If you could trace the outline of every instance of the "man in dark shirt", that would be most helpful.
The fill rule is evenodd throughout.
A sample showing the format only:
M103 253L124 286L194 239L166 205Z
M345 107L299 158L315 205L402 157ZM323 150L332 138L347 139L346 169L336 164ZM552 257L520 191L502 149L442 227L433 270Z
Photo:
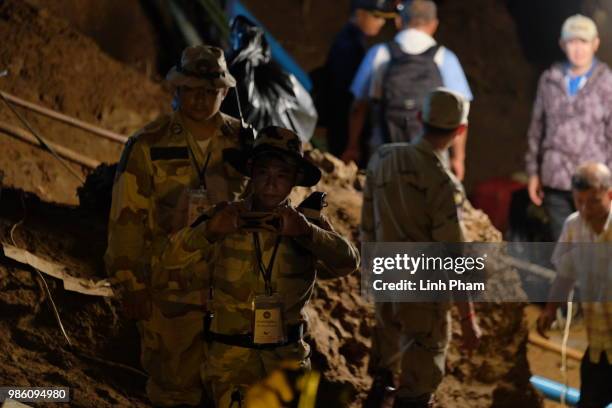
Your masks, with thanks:
M336 36L332 45L324 68L325 82L322 100L322 106L317 107L327 129L327 140L329 152L339 157L345 149L348 138L348 116L352 100L352 95L349 90L353 78L367 50L366 37L373 37L377 35L385 24L385 18L394 18L391 2L387 0L353 0L351 6L352 12L349 21Z

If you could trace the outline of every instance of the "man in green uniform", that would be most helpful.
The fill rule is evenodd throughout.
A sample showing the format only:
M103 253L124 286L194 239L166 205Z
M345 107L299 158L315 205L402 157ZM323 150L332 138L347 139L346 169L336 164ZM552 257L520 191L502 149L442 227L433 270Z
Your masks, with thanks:
M235 79L228 73L222 49L208 46L194 46L184 50L180 64L170 70L166 80L175 87L178 109L173 114L162 117L147 126L129 139L117 169L109 225L108 249L105 258L108 272L116 284L127 316L138 320L141 334L141 361L148 374L147 395L156 406L199 405L203 388L200 376L200 365L203 359L202 323L207 290L192 278L193 270L178 270L170 274L159 268L159 258L170 234L188 225L209 207L218 202L236 199L244 189L247 180L222 160L222 150L239 145L240 121L219 112L219 107L229 88L235 86Z
M309 367L309 347L303 340L306 321L304 307L312 295L318 268L314 268L318 262L323 263L326 277L339 277L351 273L358 267L359 257L356 248L321 219L309 219L289 202L288 197L294 186L313 186L319 181L321 174L318 168L303 158L302 146L297 135L288 129L269 127L261 130L252 150L242 153L234 149L226 151L226 157L241 173L250 175L253 192L246 200L220 204L193 224L173 236L162 261L169 274L187 268L197 268L202 280L208 282L212 290L211 313L206 323L205 336L209 342L202 374L206 382L210 382L217 408L239 407L248 386L263 378L286 360L298 361L300 366Z
M383 145L372 158L368 166L361 225L362 242L462 242L463 236L457 207L463 196L463 188L450 170L444 157L445 150L463 130L464 102L461 96L445 88L438 88L428 96L421 115L425 130L423 138L414 144L398 143ZM436 303L376 303L376 326L373 333L373 347L370 367L375 375L375 385L390 386L390 377L400 376L394 407L421 408L430 406L433 394L444 376L446 350L450 337L450 303ZM472 348L478 344L480 332L471 303L458 303L465 347ZM368 400L377 398L371 393Z

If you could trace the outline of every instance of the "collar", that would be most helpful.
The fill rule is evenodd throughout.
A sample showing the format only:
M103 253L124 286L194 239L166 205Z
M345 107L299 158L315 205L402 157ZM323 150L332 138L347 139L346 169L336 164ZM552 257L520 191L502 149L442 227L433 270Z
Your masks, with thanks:
M225 120L224 120L221 112L217 112L211 119L212 123L212 127L214 130L211 135L210 139L216 137L220 130L225 124ZM178 110L173 113L173 123L180 125L184 132L194 136L185 124L185 119L184 121L183 114Z
M566 62L563 67L565 77L576 78L583 78L581 77L589 78L591 77L598 63L598 62L597 58L594 58L592 62L591 66L588 71L584 74L576 76L573 76L570 71L570 63Z
M414 28L409 28L399 32L395 37L395 41L399 44L404 51L411 54L419 54L436 45L437 43L433 37L422 31Z
M548 75L548 80L560 84L565 85L567 80L566 72L566 63L555 63L550 69ZM590 72L590 77L594 79L599 77L605 70L605 64L599 63L592 65Z
M599 237L605 236L612 226L612 204L611 202L609 213L608 211L608 216L601 232L601 233L597 234L585 220L580 215L580 219L585 228L594 235L594 236Z
M344 30L351 34L358 36L360 39L366 37L365 34L358 26L355 22L351 21L350 21L345 25Z
M433 155L443 166L445 162L443 155L443 151L438 150L434 149L433 145L427 140L423 137L420 137L418 141L415 143L415 147L420 150L428 154Z

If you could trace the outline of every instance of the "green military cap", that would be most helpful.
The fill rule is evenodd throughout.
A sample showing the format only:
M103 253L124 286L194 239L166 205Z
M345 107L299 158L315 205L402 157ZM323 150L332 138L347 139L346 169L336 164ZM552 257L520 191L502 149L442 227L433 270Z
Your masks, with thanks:
M222 88L234 87L237 84L235 79L228 70L223 51L217 47L205 45L188 46L183 52L179 64L171 68L166 77L167 81L176 86Z

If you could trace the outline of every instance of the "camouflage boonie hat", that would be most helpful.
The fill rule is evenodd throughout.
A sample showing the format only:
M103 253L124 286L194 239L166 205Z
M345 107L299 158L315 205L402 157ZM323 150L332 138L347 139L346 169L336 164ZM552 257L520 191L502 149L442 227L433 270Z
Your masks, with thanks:
M236 86L236 79L229 73L223 51L219 48L205 45L188 46L183 52L179 64L171 68L166 77L166 80L173 85L177 86L218 88L228 88Z
M240 149L230 148L223 151L224 160L231 164L235 169L244 175L250 176L250 166L253 158L263 154L275 154L284 158L288 158L288 161L296 163L297 167L302 171L303 175L297 182L298 186L310 187L316 185L319 181L321 177L321 173L320 169L305 158L302 143L297 134L290 130L275 126L271 126L263 129L258 133L258 137L254 142L253 146L246 149Z

